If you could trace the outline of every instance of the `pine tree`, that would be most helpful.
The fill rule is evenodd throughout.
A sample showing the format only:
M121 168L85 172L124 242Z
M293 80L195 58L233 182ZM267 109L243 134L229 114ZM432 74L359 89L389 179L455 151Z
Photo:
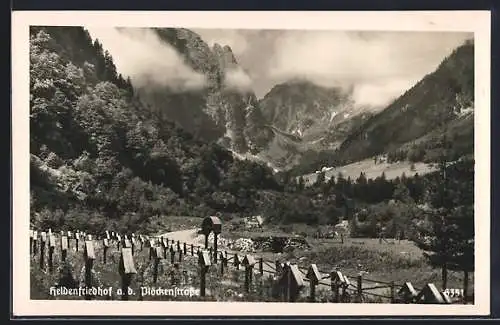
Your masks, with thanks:
M432 209L427 218L431 225L418 227L419 236L415 240L417 246L423 249L430 265L442 268L442 289L446 290L449 269L464 271L464 291L467 291L468 277L468 272L472 271L474 266L474 183L474 165L473 161L464 160L463 162L448 166L448 143L445 130L443 137L443 152L439 164L439 173L428 183L426 200L430 205Z
M405 184L401 183L399 183L400 184L397 184L395 190L394 188L393 197L394 199L404 203L408 203L411 202L412 198L411 198L409 189L408 188Z
M325 182L325 172L320 172L322 173L317 174L317 177L314 185L315 185L316 188L320 188Z
M303 191L305 188L305 182L303 176L300 176L298 180L297 188L299 191Z

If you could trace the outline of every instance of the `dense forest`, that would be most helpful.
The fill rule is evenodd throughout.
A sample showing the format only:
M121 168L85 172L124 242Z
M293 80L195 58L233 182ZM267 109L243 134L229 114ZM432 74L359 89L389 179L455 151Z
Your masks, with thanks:
M81 27L32 27L30 33L30 80L31 224L56 229L79 228L97 232L109 227L118 231L139 231L152 232L166 228L169 215L204 216L219 212L225 220L235 216L263 214L273 223L335 224L342 219L349 219L353 227L353 236L378 236L382 228L387 228L388 235L404 232L410 236L415 223L426 218L421 206L439 206L429 198L429 192L441 183L440 173L387 180L383 175L371 181L362 174L355 180L340 175L327 181L322 174L314 185L306 188L302 178L297 179L288 172L276 174L263 164L235 158L232 153L214 142L207 142L158 116L158 110L145 104L134 90L129 79L120 75L109 53ZM445 168L457 191L447 191L459 202L473 202L473 160L465 159Z

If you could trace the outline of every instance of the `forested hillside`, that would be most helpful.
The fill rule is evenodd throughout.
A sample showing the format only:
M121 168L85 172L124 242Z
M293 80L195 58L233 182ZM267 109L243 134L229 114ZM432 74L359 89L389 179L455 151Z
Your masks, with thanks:
M79 27L32 27L30 34L30 97L31 207L31 221L56 227L63 223L69 227L85 226L99 228L112 224L119 228L156 227L161 215L203 215L217 211L235 213L255 210L261 191L280 191L280 187L267 167L252 162L234 160L231 153L217 145L203 142L172 123L157 118L134 94L130 81L125 79L117 72L112 58L97 40L93 43L87 31Z

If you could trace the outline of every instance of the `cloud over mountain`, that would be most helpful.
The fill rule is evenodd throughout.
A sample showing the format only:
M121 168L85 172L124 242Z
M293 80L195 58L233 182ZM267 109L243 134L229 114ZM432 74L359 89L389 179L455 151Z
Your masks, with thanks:
M130 76L134 85L139 86L151 83L168 87L175 91L198 89L202 88L206 84L205 75L196 72L184 63L183 60L174 49L164 42L162 42L154 32L145 28L129 28L91 27L86 27L93 38L97 38L103 45L104 49L109 51L113 58L118 69L123 75Z
M473 35L466 33L436 32L381 32L371 31L355 32L337 31L251 30L209 30L197 29L196 32L202 36L209 44L217 42L231 46L240 64L247 69L254 82L257 95L261 97L275 84L294 78L305 78L321 86L341 86L345 88L354 87L353 92L354 99L360 104L383 106L388 104L391 100L400 95L424 76L434 70L442 60L466 39Z

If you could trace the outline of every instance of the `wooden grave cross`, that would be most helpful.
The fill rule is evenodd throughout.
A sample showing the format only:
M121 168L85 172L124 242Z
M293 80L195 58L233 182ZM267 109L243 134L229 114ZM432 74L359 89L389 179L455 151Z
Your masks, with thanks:
M173 245L171 245L170 248L171 264L174 264L175 260L175 253Z
M330 278L331 282L331 288L334 293L335 297L335 302L340 302L340 288L345 284L346 280L344 276L340 271L336 270L331 272Z
M45 255L46 237L46 233L44 232L41 233L40 252L40 267L43 271L45 268Z
M405 282L404 284L398 292L398 295L402 301L403 302L407 304L415 302L415 300L418 295L417 291L415 289L411 283L412 282Z
M85 285L88 289L92 287L92 271L93 265L95 258L95 254L93 242L92 240L89 240L85 241L84 251L85 265ZM92 298L89 294L85 298L86 300L90 300Z
M75 246L77 253L79 250L79 242L80 236L79 232L75 232L75 244L76 242Z
M36 230L34 231L33 232L33 255L36 255L37 253L37 248L38 248L37 244L38 238L38 234Z
M116 236L117 245L117 249L120 250L121 245L121 241L122 241L121 237L118 233Z
M30 229L29 232L30 242L29 240L30 246L29 245L30 255L33 253L33 237L34 235L33 230Z
M300 292L304 285L304 281L300 272L297 265L292 265L287 262L284 266L284 273L282 279L282 283L285 287L286 298L288 302L295 302Z
M444 298L443 295L436 287L433 283L430 283L425 286L417 296L415 299L416 303L435 304L446 304L448 303L447 299Z
M150 239L149 242L149 260L151 261L153 259L155 252L154 253L155 247L155 241L152 239Z
M316 287L321 279L321 275L316 264L311 264L307 272L306 277L309 280L310 284L310 297L309 297L311 302L314 302L316 298L315 295Z
M51 234L49 237L49 261L48 259L49 271L52 272L53 270L53 256L56 244L55 235Z
M161 247L155 247L153 248L154 256L154 261L153 278L153 282L155 283L157 282L158 272L159 263L163 256Z
M119 273L121 277L122 281L122 300L128 300L128 295L129 288L133 275L137 273L135 266L131 248L121 248L121 254L119 266Z
M60 240L61 250L61 258L62 262L66 262L67 252L69 248L69 244L68 237L66 236L62 236Z
M250 292L250 287L252 282L253 268L256 263L256 262L253 256L249 255L245 255L243 259L242 263L245 268L245 283L244 287L246 292Z
M200 296L204 297L206 293L206 288L205 290L206 282L206 274L208 270L208 269L211 265L211 260L209 255L207 251L200 251L199 256L199 263L201 271L200 280Z
M106 264L107 262L107 252L109 248L109 238L104 238L103 241L103 264Z

